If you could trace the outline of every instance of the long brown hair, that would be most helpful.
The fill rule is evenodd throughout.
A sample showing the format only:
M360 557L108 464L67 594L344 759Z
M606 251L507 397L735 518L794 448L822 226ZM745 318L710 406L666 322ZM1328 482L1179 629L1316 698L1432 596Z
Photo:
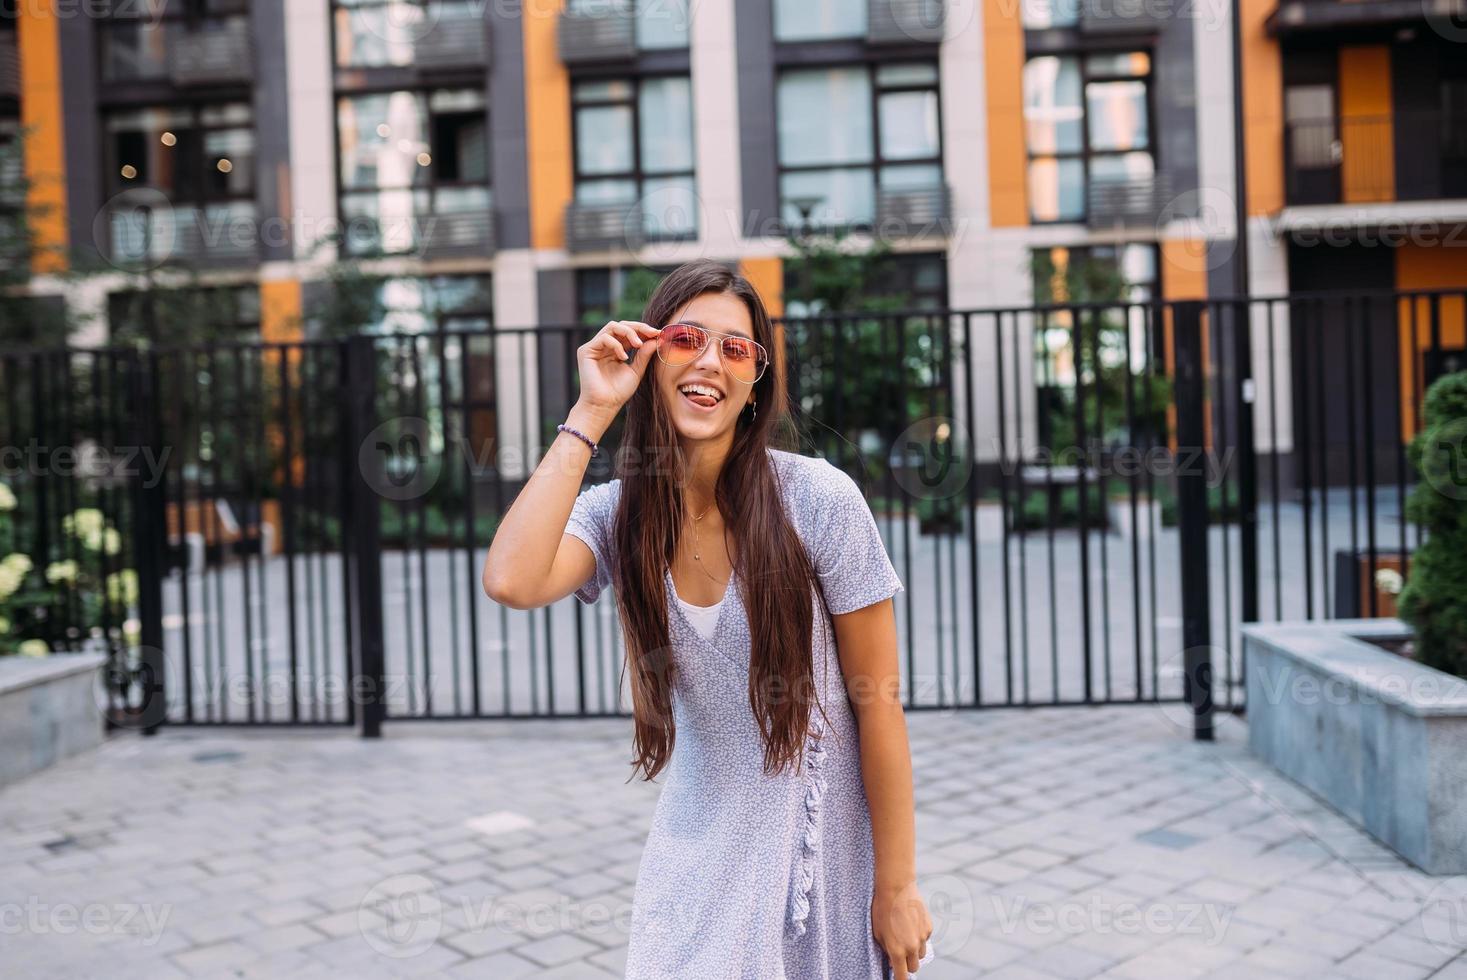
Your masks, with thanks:
M715 500L734 543L734 564L751 633L748 703L764 740L764 772L775 772L802 759L814 685L811 650L814 625L811 589L819 589L811 560L784 509L768 448L787 411L782 357L776 356L775 333L765 306L750 281L721 264L704 258L679 266L659 283L645 307L643 321L661 327L691 300L708 293L725 293L740 299L748 309L755 339L769 351L772 363L755 386L756 413L740 412L730 450L715 487ZM670 643L665 575L674 558L684 518L685 463L674 424L649 368L627 405L617 468L622 483L613 531L620 566L613 570L633 696L635 768L651 781L669 760L676 736L671 696L677 670Z

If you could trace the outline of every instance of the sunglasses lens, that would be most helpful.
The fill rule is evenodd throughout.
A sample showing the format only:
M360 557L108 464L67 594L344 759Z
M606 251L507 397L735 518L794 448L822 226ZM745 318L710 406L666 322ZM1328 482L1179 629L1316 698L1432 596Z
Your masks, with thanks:
M706 348L708 337L704 331L684 324L675 324L663 329L659 335L658 353L664 362L674 366L682 365L691 362Z
M744 338L730 337L722 341L722 351L725 367L736 378L746 383L752 383L758 379L764 368L765 359L763 348L753 341Z

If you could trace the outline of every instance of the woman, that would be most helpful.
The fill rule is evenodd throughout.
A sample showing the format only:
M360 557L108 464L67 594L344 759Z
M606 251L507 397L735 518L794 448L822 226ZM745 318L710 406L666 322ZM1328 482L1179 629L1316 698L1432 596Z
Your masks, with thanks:
M624 633L634 712L634 768L650 781L666 766L668 773L639 868L630 927L626 975L637 980L844 980L905 978L930 958L931 919L915 884L914 811L910 755L900 699L893 595L903 588L884 549L869 508L853 480L828 462L769 447L770 435L785 410L783 377L769 366L773 327L750 282L710 260L684 264L659 283L641 321L612 321L579 349L580 399L495 534L483 574L488 596L515 609L538 608L573 593L587 604L614 584ZM577 494L599 439L625 404L627 412L616 479Z

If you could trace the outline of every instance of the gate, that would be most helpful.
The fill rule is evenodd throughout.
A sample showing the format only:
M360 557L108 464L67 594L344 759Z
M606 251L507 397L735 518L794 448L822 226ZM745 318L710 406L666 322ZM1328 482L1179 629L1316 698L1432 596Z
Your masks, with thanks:
M1419 425L1420 395L1435 374L1460 367L1465 300L1461 293L1373 294L836 314L777 322L793 411L792 443L847 470L863 488L906 589L896 599L905 701L913 709L1170 702L1206 738L1213 709L1241 710L1244 678L1237 629L1243 621L1389 613L1372 577L1379 568L1408 568L1406 444ZM101 703L115 725L352 725L374 735L386 720L608 716L628 712L614 594L587 608L570 599L530 613L496 606L478 582L492 532L575 398L575 351L593 327L555 326L139 350L115 348L0 353L0 446L17 507L0 549L71 564L31 608L24 628L53 648L108 648L114 669ZM613 427L587 479L609 479L620 433Z

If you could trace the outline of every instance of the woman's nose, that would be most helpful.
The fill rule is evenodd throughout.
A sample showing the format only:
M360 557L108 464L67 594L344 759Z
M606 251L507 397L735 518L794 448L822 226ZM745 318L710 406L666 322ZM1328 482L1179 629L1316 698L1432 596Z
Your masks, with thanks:
M696 361L696 366L709 370L721 370L721 363L719 349L719 342L717 338L710 338L707 345Z

